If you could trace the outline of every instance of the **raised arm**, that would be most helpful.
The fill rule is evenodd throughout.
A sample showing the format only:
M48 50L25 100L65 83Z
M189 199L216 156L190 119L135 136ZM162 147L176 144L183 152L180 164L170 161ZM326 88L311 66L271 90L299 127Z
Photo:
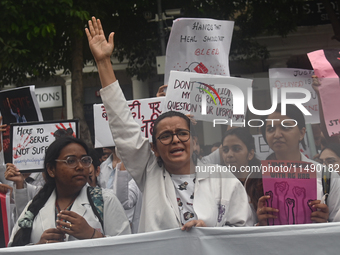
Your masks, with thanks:
M102 87L100 94L108 116L109 124L113 138L122 160L131 175L135 180L141 191L143 190L147 168L147 165L151 162L156 164L155 158L151 151L148 139L141 136L141 129L140 127L133 118L125 98L112 69L110 58L113 48L113 33L110 34L108 42L106 41L100 21L93 18L89 22L89 27L86 31L91 51L97 63L98 70L103 89Z
M89 28L86 28L85 30L88 40L90 49L96 61L101 82L103 88L116 81L116 79L111 63L111 55L114 48L114 44L113 40L114 32L110 33L108 40L106 40L102 26L100 20L93 17L88 22Z

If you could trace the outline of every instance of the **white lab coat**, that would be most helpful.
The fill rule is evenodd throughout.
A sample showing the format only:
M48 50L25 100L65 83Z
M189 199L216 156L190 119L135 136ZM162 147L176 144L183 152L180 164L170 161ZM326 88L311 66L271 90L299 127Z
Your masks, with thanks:
M142 203L142 194L137 185L130 175L127 171L120 171L121 163L117 163L116 170L115 182L113 186L115 193L117 197L121 203L130 221L131 225L131 230L133 234L138 233L138 229L141 211Z
M71 211L75 212L84 218L91 227L101 230L104 235L108 236L112 236L126 234L130 234L130 227L124 211L120 203L113 193L112 191L102 190L104 204L103 219L104 231L97 217L96 217L88 200L87 193L87 185L85 185L78 196L75 200L72 206ZM40 210L34 219L30 243L34 244L40 241L41 236L45 230L56 227L55 210L56 192L54 190L44 206ZM15 223L9 243L10 246L15 235L19 229L18 222ZM75 237L66 235L66 241L77 240ZM19 218L19 219L23 218L29 204L29 203Z
M163 167L159 167L155 156L152 152L148 139L142 137L139 125L134 121L123 94L119 86L118 81L102 89L101 90L101 95L108 117L111 132L122 161L124 162L126 168L134 179L143 194L143 202L140 220L139 232L148 232L181 227L180 215L176 197L175 188L170 175ZM241 183L235 177L232 173L228 173L222 178L219 177L213 178L207 173L197 173L195 185L193 207L198 220L203 220L208 227L221 226L244 226L251 216L251 214L246 193Z
M336 221L340 221L340 218L335 218L335 217L337 213L340 209L340 181L339 176L337 173L333 172L331 174L331 183L329 195L327 200L327 204L329 209L329 216L328 220L331 222ZM321 200L324 195L323 193L322 180L322 172L318 171L317 172L317 200ZM321 163L319 163L308 158L303 154L301 152L301 161L310 162L316 165Z

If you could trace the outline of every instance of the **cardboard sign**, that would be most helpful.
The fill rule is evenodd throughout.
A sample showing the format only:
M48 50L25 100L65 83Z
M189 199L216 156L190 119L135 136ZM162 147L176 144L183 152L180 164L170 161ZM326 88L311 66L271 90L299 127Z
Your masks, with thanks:
M311 94L311 99L307 103L303 104L308 111L312 114L311 116L307 115L305 117L305 121L312 124L316 123L320 123L319 112L318 99L316 94L312 86L312 75L315 75L313 70L300 69L288 68L276 68L274 69L269 69L269 73L271 96L272 96L272 88L278 88L278 103L282 102L281 101L281 95L280 91L281 88L292 87L303 88L309 90ZM301 94L298 93L296 94L289 93L287 97L291 99L296 98L301 98Z
M79 131L78 124L78 120L60 120L62 121L40 122L35 122L12 124L10 125L11 129L11 161L20 171L33 172L41 171L44 167L44 163L45 153L49 145L58 138L64 136L69 136L78 137Z
M270 160L266 161L262 161L262 170L263 190L265 195L269 195L270 199L267 200L267 207L277 208L280 212L272 213L279 218L273 219L268 219L268 225L304 224L308 223L312 223L310 216L314 209L309 206L309 202L317 199L317 188L316 171L322 171L323 166L320 164L315 165L307 162L293 161L283 161Z
M244 115L247 108L246 101L247 90L252 84L252 80L248 79L228 77L213 75L189 73L185 72L171 71L169 82L164 105L164 111L178 111L187 114L192 114L196 120L212 121L215 119L225 119L240 122L244 121ZM243 115L233 115L233 105L237 105L233 100L233 93L225 86L232 85L240 89L245 96L243 104ZM205 109L205 114L201 114L203 109Z
M3 132L3 146L5 162L10 162L10 123L23 123L31 121L41 121L43 120L40 108L39 107L34 90L36 86L32 85L30 86L23 87L1 91L0 92L0 108L1 116L3 117L2 122L4 124L8 124L5 132Z
M169 77L171 69L172 70L208 74L213 74L226 76L230 76L229 71L229 56L232 34L234 25L234 21L225 21L209 19L180 18L174 21L168 43L166 53L165 73L164 84L168 84Z
M309 53L308 56L313 67L315 73L318 77L321 85L319 89L325 123L329 136L340 134L340 111L339 113L340 105L340 80L340 53L339 55L340 50L332 49L334 50L328 49L330 50L320 50Z
M162 113L163 103L165 99L164 97L154 97L152 98L140 99L127 101L127 103L135 120L141 127L142 135L147 138L152 142L153 123L158 117ZM114 142L112 136L109 126L108 118L103 104L94 104L93 107L94 114L95 132L95 148L114 146Z

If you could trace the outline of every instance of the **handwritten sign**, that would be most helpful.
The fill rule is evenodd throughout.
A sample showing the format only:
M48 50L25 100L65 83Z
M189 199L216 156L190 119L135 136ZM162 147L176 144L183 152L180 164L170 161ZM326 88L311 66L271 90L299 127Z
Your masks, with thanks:
M267 207L277 208L280 211L272 214L277 215L278 219L268 219L268 225L304 224L312 222L310 216L314 209L308 205L309 202L317 199L317 188L316 171L322 171L322 164L315 165L311 163L295 161L294 162L286 161L262 161L262 168L263 190L265 195L269 195L271 197L267 201Z
M78 120L61 120L63 121L43 122L35 122L11 124L10 126L11 130L11 160L10 162L17 166L20 171L30 171L28 172L41 171L44 167L44 159L47 148L51 143L60 137L69 136L78 137Z
M247 88L251 87L252 80L239 78L235 78L216 75L189 73L185 72L171 71L169 82L164 105L164 111L178 111L187 114L192 114L196 120L212 121L215 119L223 119L230 120L241 123L244 119L244 115L233 115L233 96L230 90L226 88L226 85L232 85L237 87L242 90L243 94L247 95ZM246 96L243 105L245 114L246 106ZM205 114L202 114L202 109L206 109ZM213 87L215 91L211 90Z
M334 50L328 49L330 50L320 50L312 52L307 54L313 67L315 73L318 77L321 85L319 88L320 95L326 127L328 132L329 136L340 134L340 111L339 113L340 105L340 80L339 82L340 76L340 50L332 49Z
M135 120L141 127L142 135L147 138L152 142L153 123L158 117L162 112L164 97L155 97L151 98L134 100L127 101L129 107L131 111L132 115ZM114 146L114 142L112 136L109 126L107 114L105 108L103 104L94 104L93 107L94 112L95 134L95 147L98 148L103 147Z
M306 123L310 123L312 124L316 123L320 123L319 112L318 99L316 94L312 87L312 75L315 75L313 70L300 69L288 68L276 68L274 69L269 69L270 86L271 96L273 88L278 88L278 104L281 100L281 88L287 88L285 87L294 88L303 88L309 90L311 94L311 99L307 103L303 104L308 111L313 115L310 116L306 115L305 118ZM297 98L295 99L301 98L301 94L297 93L295 94L289 93L288 98L292 99Z
M168 84L169 76L171 70L192 72L197 73L212 74L230 76L229 71L229 57L230 47L234 23L233 21L224 21L209 19L180 18L175 20L173 24L167 47L166 56L165 73L164 84Z

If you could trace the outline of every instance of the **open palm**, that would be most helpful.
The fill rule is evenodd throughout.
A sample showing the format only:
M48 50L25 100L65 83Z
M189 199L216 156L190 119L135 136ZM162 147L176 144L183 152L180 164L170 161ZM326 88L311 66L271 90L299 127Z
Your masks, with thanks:
M96 20L93 16L92 19L88 21L89 29L86 28L85 30L89 43L90 48L93 55L97 63L102 60L107 59L107 57L110 57L114 48L113 38L114 32L110 33L109 37L107 42L104 33L101 23L99 19Z

